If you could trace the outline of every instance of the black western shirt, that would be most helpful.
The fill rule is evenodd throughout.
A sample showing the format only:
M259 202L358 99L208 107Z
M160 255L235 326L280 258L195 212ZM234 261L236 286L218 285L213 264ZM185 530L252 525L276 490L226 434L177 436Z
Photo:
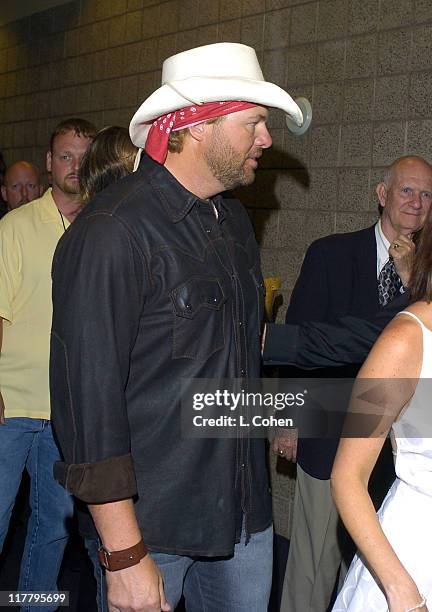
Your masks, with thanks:
M55 465L55 477L75 496L88 503L101 503L134 497L137 517L146 544L153 550L178 554L216 556L232 554L243 517L249 533L260 532L271 524L271 509L263 439L185 439L180 432L180 388L182 378L237 378L258 377L260 365L259 329L263 304L263 287L258 250L249 218L238 200L216 196L212 201L218 212L217 219L211 202L201 200L186 190L166 169L144 155L138 171L104 190L87 206L60 241L53 262L53 317L50 375L53 426L65 461Z

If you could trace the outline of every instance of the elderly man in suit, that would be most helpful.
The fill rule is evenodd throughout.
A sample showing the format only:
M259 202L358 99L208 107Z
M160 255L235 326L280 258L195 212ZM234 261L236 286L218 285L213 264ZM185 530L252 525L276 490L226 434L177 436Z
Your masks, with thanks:
M432 168L428 162L418 156L408 156L395 160L376 189L382 214L377 223L366 229L350 233L333 235L317 240L308 249L287 313L286 323L300 324L310 321L333 323L337 318L350 315L367 319L403 293L408 282L411 264L415 248L412 237L422 226L431 203L432 193ZM338 515L331 497L329 480L338 440L300 439L298 445L298 465L292 537L285 578L281 609L285 612L325 612L329 604L341 561L347 552ZM295 462L297 453L297 440L295 435L275 438L273 450ZM354 376L356 371L352 367L331 369L330 376ZM268 327L266 353L271 353L275 334L279 334L276 326ZM326 372L314 370L313 376L330 375ZM297 375L305 376L304 371L297 370ZM316 366L323 364L318 360Z

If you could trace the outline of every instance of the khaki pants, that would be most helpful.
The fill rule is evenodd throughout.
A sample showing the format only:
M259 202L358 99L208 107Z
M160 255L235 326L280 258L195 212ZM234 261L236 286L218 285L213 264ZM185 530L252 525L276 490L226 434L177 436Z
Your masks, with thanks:
M321 480L314 478L297 466L297 478L294 503L294 511L291 541L285 576L280 612L326 612L331 598L342 557L341 546L345 543L338 514L332 499L329 480Z

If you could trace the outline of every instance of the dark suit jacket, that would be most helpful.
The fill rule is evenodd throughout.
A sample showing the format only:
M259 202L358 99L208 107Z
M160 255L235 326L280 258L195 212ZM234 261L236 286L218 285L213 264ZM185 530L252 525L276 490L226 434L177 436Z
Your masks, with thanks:
M315 241L308 249L286 314L286 324L300 324L310 321L328 323L334 323L341 317L349 315L367 319L381 309L378 298L377 279L377 253L375 233L375 225L366 229L350 233L332 235ZM323 439L305 438L299 440L298 461L303 469L316 478L327 479L330 475L339 439ZM355 378L359 365L313 371L312 377L344 377ZM282 372L286 376L304 377L308 375L303 369L291 368Z
M315 241L308 249L296 284L293 291L286 316L286 323L298 324L307 321L319 321L332 322L339 317L347 315L365 317L379 310L376 269L377 263L377 252L374 226L366 229L350 233L332 235Z
M266 339L263 355L263 361L265 365L275 366L286 365L294 365L305 370L311 370L315 371L319 368L335 367L347 364L360 364L365 360L372 346L383 329L394 317L397 313L405 309L409 304L409 292L405 292L389 303L385 308L378 311L366 319L349 315L338 318L333 323L306 321L298 325L292 324L283 325L267 323Z

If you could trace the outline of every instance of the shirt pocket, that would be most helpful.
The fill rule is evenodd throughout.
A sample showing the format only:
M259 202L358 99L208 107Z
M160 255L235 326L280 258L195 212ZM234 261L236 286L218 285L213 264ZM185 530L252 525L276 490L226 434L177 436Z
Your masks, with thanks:
M174 310L172 353L173 358L205 359L223 348L225 344L224 330L225 326L225 307L226 297L219 279L215 277L191 276L188 280L172 290L170 294Z

